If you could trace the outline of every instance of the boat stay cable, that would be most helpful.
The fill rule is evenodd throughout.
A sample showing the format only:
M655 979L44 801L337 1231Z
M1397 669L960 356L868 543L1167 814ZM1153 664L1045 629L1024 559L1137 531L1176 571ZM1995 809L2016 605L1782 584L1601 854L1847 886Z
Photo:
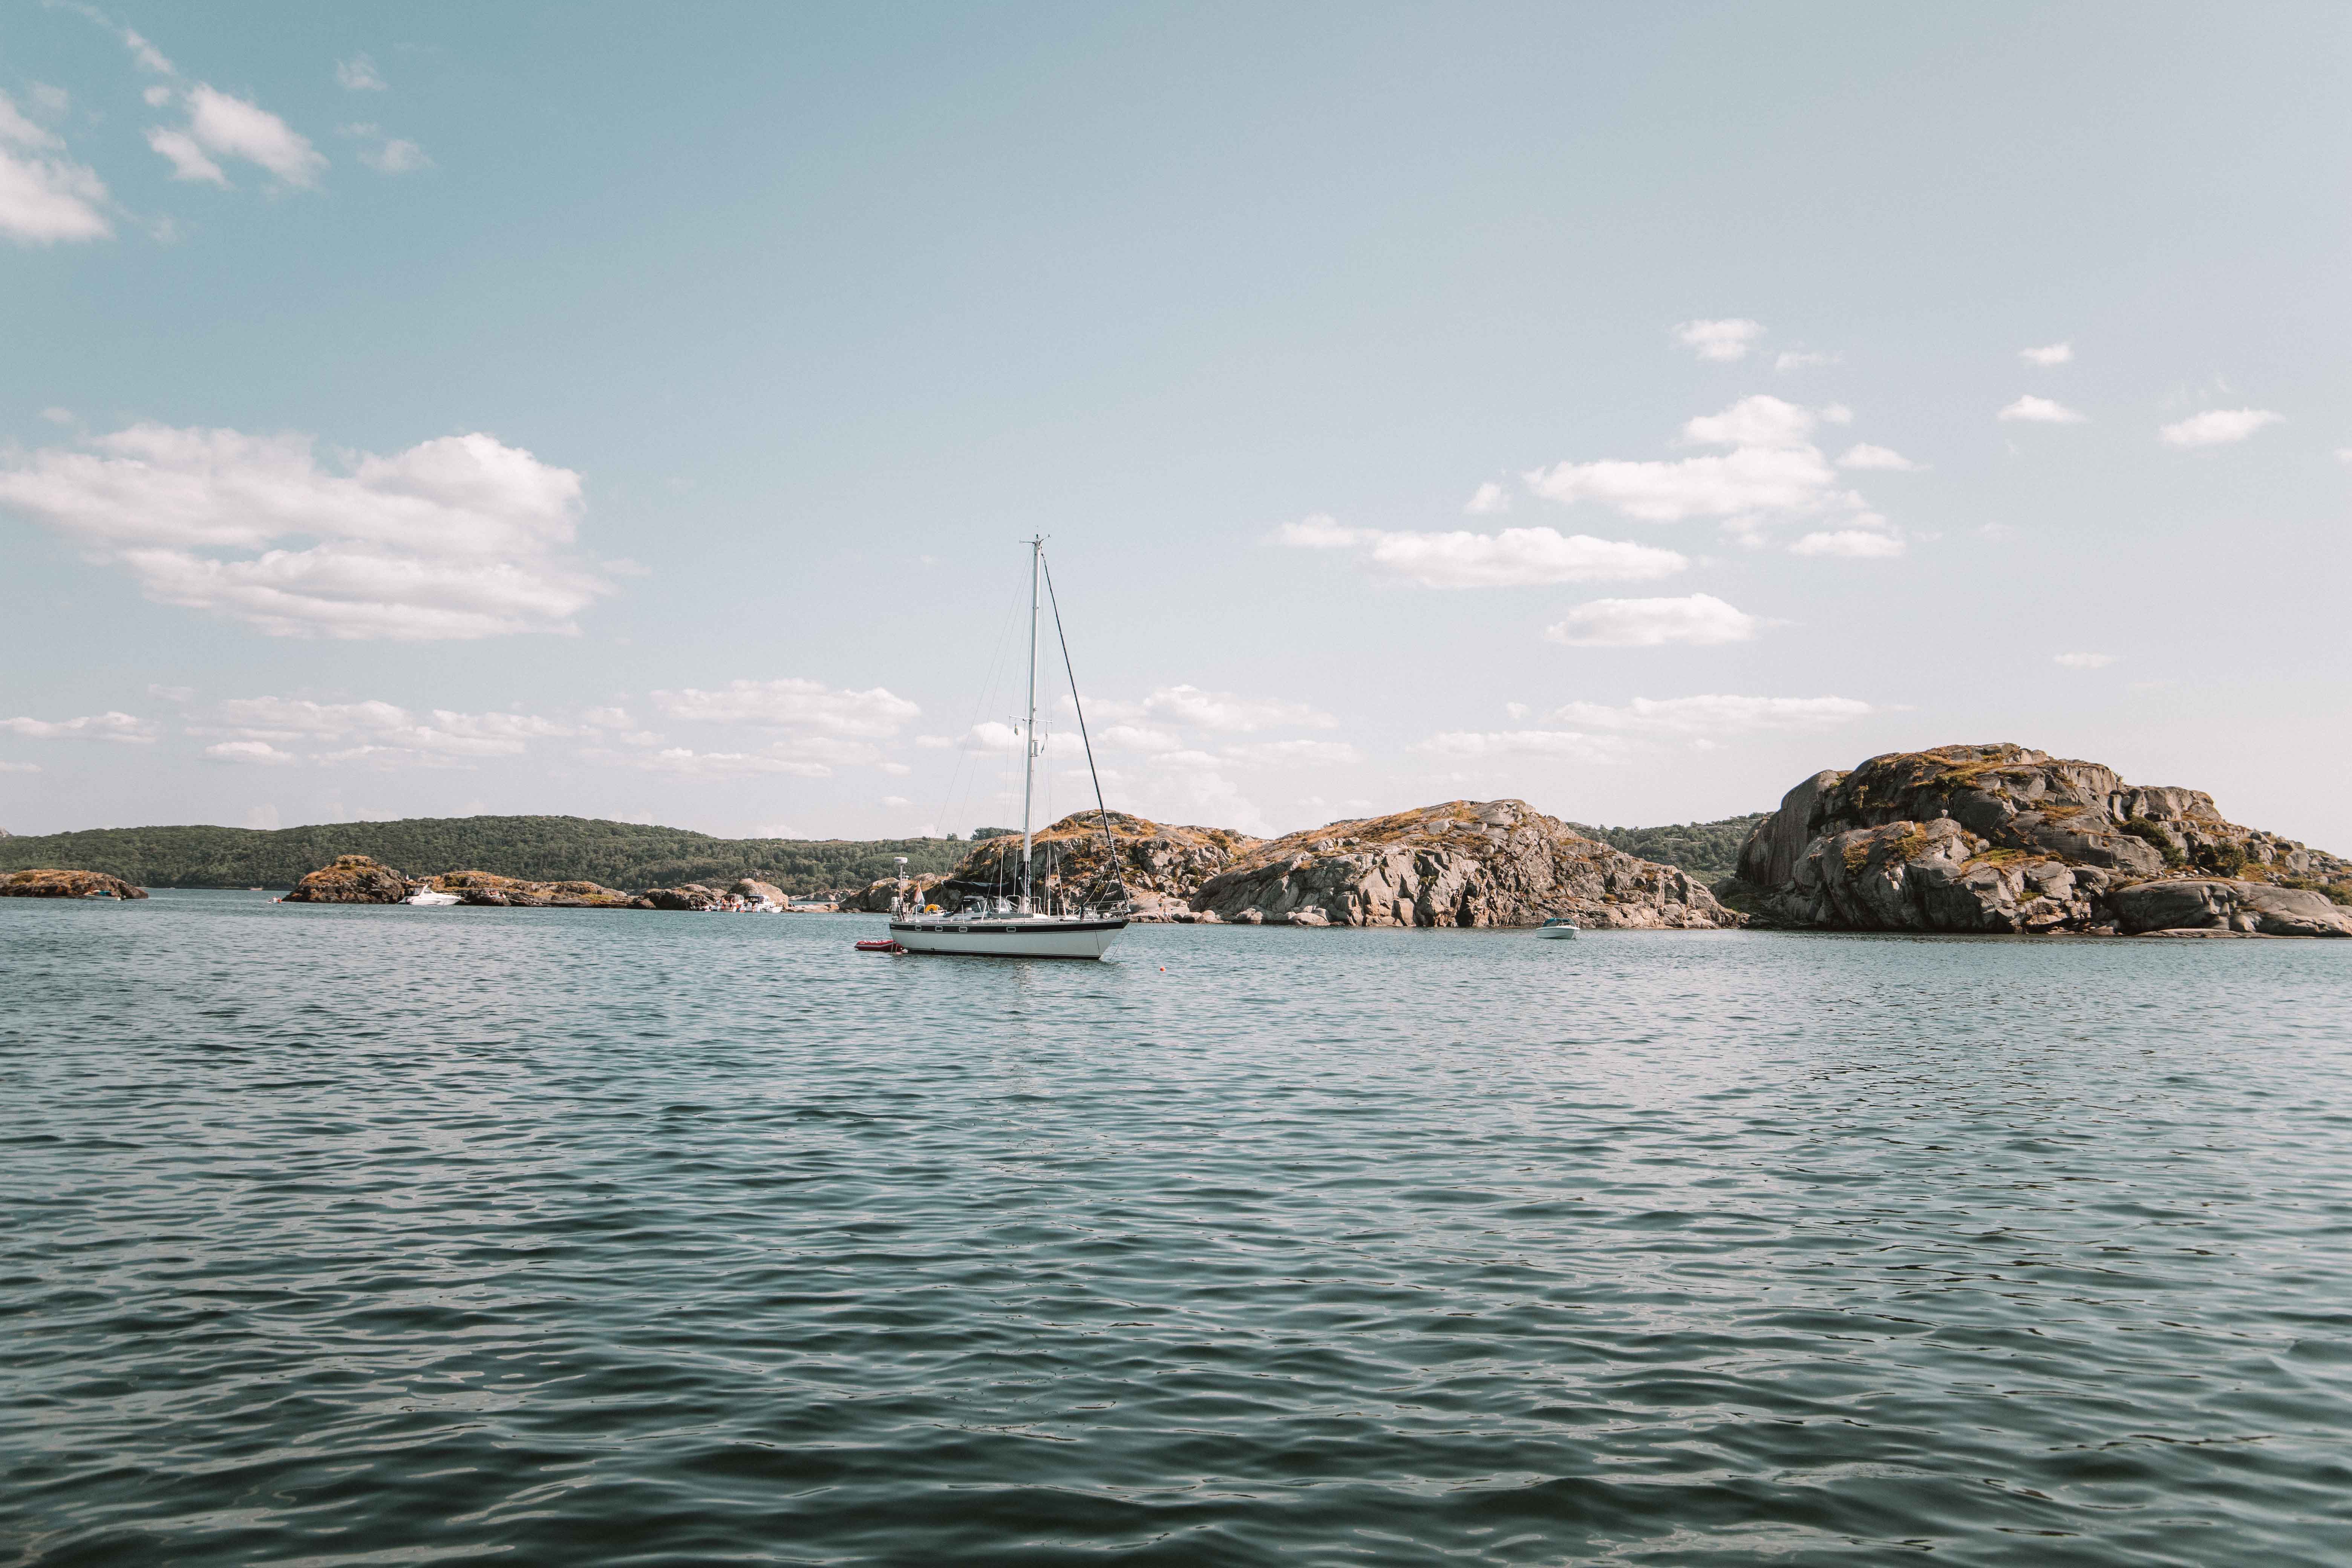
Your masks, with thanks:
M1123 905L1129 901L1110 830L1101 788L1076 683L1049 567L1041 547L1038 552L1062 655L1097 806L1098 823L1102 829L1107 856L1106 868Z

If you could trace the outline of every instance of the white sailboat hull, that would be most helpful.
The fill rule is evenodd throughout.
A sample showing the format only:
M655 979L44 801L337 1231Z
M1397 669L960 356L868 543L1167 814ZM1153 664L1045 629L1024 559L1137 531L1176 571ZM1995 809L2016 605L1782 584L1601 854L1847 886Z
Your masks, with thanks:
M941 916L890 921L889 933L907 952L918 953L1007 957L1100 959L1128 922L1124 920L1055 920L1031 918L962 920Z

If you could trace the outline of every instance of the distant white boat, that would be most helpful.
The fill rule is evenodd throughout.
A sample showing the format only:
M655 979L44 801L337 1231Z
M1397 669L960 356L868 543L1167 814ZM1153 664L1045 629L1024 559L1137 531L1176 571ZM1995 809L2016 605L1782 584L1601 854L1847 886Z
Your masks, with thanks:
M457 895L440 891L426 889L414 894L403 900L405 904L416 906L451 906L460 904L464 900Z
M1547 919L1537 930L1537 935L1541 938L1561 940L1577 938L1580 930L1568 917L1555 916Z
M1128 923L1123 886L1119 906L1111 910L1039 910L1033 899L1033 807L1036 760L1041 752L1036 718L1036 673L1041 576L1048 597L1052 596L1050 575L1045 566L1041 536L1033 539L1032 594L1022 832L1022 868L1018 900L968 898L962 910L950 915L905 891L905 858L898 858L902 893L888 927L890 936L906 952L1013 957L1099 959ZM1104 832L1107 873L1118 877L1118 861L1097 775L1094 788ZM1091 776L1095 767L1073 677L1071 692ZM1055 603L1057 638L1062 630ZM1067 670L1066 638L1061 644Z

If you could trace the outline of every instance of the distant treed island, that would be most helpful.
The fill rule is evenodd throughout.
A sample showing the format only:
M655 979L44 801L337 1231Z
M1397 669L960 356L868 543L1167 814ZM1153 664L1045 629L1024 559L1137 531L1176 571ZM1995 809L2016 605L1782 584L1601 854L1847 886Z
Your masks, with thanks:
M145 888L287 888L341 856L364 855L418 877L479 868L529 880L586 880L630 889L753 878L801 897L867 883L894 870L895 857L905 855L913 873L950 870L971 846L962 840L936 838L864 841L719 838L683 829L556 816L479 816L320 825L273 830L192 826L98 829L48 835L0 837L0 871L64 866L104 872Z
M799 898L862 887L895 872L895 857L907 856L910 875L941 875L952 870L978 841L1018 831L1002 827L977 828L971 838L873 840L726 839L676 828L557 816L482 816L318 825L273 830L194 826L95 829L40 836L0 836L0 871L65 866L103 872L142 888L287 888L342 855L364 855L418 877L483 868L514 878L548 881L582 880L633 889L756 878ZM1639 858L1676 866L1704 882L1727 875L1759 814L1708 823L1643 828L1575 826L1581 833Z

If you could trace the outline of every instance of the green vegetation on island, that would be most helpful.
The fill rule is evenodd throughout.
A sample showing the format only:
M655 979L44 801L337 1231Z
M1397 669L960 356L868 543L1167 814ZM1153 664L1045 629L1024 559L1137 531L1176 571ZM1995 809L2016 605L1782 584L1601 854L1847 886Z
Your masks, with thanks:
M1760 812L1713 821L1652 827L1608 827L1570 823L1574 830L1642 859L1673 866L1709 884L1734 873L1740 848L1757 823L1771 814Z
M100 829L0 838L0 871L64 866L105 872L140 887L285 889L343 855L363 855L417 878L474 868L535 881L592 881L629 890L754 878L799 897L866 884L894 870L894 857L904 855L911 873L946 872L971 847L958 839L854 840L726 839L677 828L567 816L480 816L317 825L274 830L193 826Z

